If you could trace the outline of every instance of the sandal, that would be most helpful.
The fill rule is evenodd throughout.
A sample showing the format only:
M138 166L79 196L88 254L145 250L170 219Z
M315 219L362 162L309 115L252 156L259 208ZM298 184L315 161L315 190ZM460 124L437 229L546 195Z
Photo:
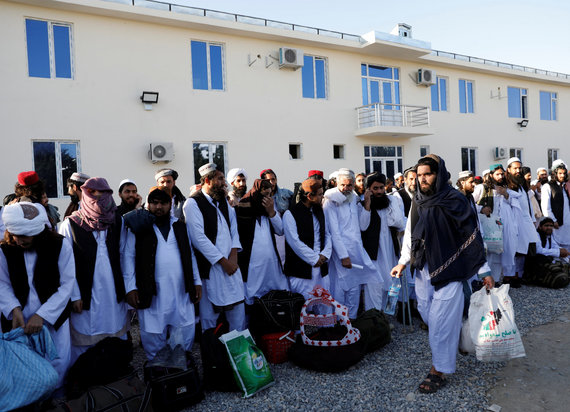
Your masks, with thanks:
M447 384L447 379L435 374L428 374L426 378L419 386L418 389L421 393L431 394L436 392Z

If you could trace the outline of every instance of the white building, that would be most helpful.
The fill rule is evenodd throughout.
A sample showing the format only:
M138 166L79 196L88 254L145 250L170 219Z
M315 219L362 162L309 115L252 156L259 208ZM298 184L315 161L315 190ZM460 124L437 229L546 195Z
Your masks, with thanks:
M225 168L244 167L253 180L263 168L275 169L281 186L292 187L293 182L304 180L309 169L323 169L326 175L343 166L358 171L380 170L389 176L414 164L421 155L430 152L443 156L455 178L458 171L469 168L478 173L491 164L517 154L531 168L548 167L553 159L569 157L566 133L570 125L570 76L431 50L430 43L413 39L410 25L399 24L391 34L375 32L357 36L251 18L142 1L58 0L0 0L0 71L3 82L0 116L3 154L0 182L2 193L11 193L18 171L37 170L47 182L51 200L61 208L69 201L64 196L65 180L76 168L90 175L106 177L114 188L126 177L136 180L142 193L154 184L154 171L167 165L180 173L178 185L186 194L200 164L212 160ZM161 143L173 161L153 164L148 155L152 143ZM158 103L144 105L140 98L144 91L159 93Z

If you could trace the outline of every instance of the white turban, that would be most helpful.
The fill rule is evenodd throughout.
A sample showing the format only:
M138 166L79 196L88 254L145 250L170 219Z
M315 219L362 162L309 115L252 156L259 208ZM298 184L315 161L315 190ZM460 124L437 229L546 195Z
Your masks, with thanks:
M5 206L2 212L2 218L7 231L13 235L28 236L35 236L41 233L49 222L44 206L38 203L20 202Z
M248 177L247 174L243 168L232 168L227 174L227 180L231 185L239 175L243 175L246 181Z

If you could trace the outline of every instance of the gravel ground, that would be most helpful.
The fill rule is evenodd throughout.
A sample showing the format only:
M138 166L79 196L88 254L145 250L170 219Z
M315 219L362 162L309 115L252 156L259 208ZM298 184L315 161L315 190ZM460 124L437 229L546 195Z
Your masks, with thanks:
M335 411L366 410L455 411L484 411L490 404L486 393L496 383L495 372L506 364L502 362L484 363L477 361L474 355L457 355L457 373L448 376L449 384L435 394L422 394L416 389L431 367L431 357L427 332L419 328L419 322L415 318L413 330L407 329L394 320L395 328L392 334L392 342L385 347L366 356L360 363L341 373L323 373L304 370L290 363L270 366L276 384L248 399L242 399L239 393L207 392L205 400L189 410L211 411L320 410L325 409ZM570 309L570 287L560 290L524 286L519 289L510 289L510 295L514 303L515 320L524 340L524 336L532 327L550 322ZM141 347L135 347L135 366L140 368L145 359ZM199 346L194 346L194 357L200 363ZM527 352L534 349L526 347Z

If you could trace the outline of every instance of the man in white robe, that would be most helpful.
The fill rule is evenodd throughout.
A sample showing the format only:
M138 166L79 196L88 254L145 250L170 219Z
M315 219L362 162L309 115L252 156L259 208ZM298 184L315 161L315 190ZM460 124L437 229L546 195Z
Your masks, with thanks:
M203 285L200 303L200 317L203 330L214 328L220 313L224 311L231 330L241 331L245 328L244 287L237 256L238 252L241 248L237 227L235 211L226 200L226 183L224 174L217 170L215 163L209 163L198 169L201 176L201 189L193 194L186 202L184 206L184 213L198 265L199 270Z
M542 185L541 205L544 216L549 217L554 221L554 228L553 237L560 246L570 250L570 198L568 184L568 174L565 162L558 160L553 163L551 177L550 181L546 184Z
M119 337L125 340L129 327L127 313L128 307L125 301L125 292L120 260L120 252L123 247L124 238L121 237L122 221L115 213L116 207L112 197L113 192L104 178L96 177L87 180L82 187L82 194L81 208L61 223L60 232L73 249L76 269L76 279L71 298L73 306L71 317L71 333L72 341L71 364L90 347L107 337Z
M456 358L462 321L464 302L464 286L475 273L479 273L486 287L494 287L494 282L486 266L482 239L479 232L476 214L466 197L448 185L448 174L444 160L435 155L429 155L419 160L417 167L418 189L408 218L400 260L398 265L393 268L391 274L399 277L409 262L420 269L416 277L415 289L418 301L418 309L424 321L429 326L429 339L432 356L432 368L419 387L421 393L434 393L447 383L444 374L454 373L456 368Z
M327 262L330 258L332 253L332 244L324 213L322 209L323 191L321 180L306 179L302 184L299 190L299 202L288 210L283 217L284 232L286 239L286 258L284 270L289 280L291 292L302 294L307 299L312 296L311 292L316 285L330 291L329 267Z
M242 251L238 253L238 262L244 280L245 290L245 301L247 305L253 305L255 297L259 298L272 290L289 290L288 283L283 271L280 258L277 249L275 235L282 236L283 232L282 220L275 207L271 192L271 183L267 180L256 179L252 188L240 201L235 209L238 229Z
M170 214L171 196L167 189L152 187L149 192L147 204L148 210L135 211L125 216L125 222L128 228L132 219L144 219L144 215L151 216L155 222L150 221L144 225L133 224L133 229L129 228L123 258L123 273L127 295L127 302L134 308L138 309L141 341L148 359L152 360L167 343L167 333L171 338L171 346L181 343L186 351L191 351L195 333L195 319L194 302L198 302L201 296L201 281L184 222ZM178 343L173 337L182 337Z
M22 202L7 206L3 210L2 218L8 234L8 239L3 241L0 248L0 311L4 316L2 329L5 333L13 328L22 327L27 334L37 333L46 326L53 340L59 356L50 362L59 374L57 388L63 387L63 381L70 364L71 341L69 327L69 300L75 279L75 267L71 247L58 235L46 228L45 223L46 215L45 208L39 204ZM20 282L11 282L20 277Z
M370 285L364 304L366 310L373 308L381 308L381 285L383 281L376 267L366 252L362 244L361 231L367 228L365 222L361 221L362 207L354 190L354 173L347 169L340 169L337 178L337 188L326 190L324 205L324 210L332 240L333 250L330 267L331 285L331 294L338 301L348 307L350 319L356 319L358 310L362 286Z

